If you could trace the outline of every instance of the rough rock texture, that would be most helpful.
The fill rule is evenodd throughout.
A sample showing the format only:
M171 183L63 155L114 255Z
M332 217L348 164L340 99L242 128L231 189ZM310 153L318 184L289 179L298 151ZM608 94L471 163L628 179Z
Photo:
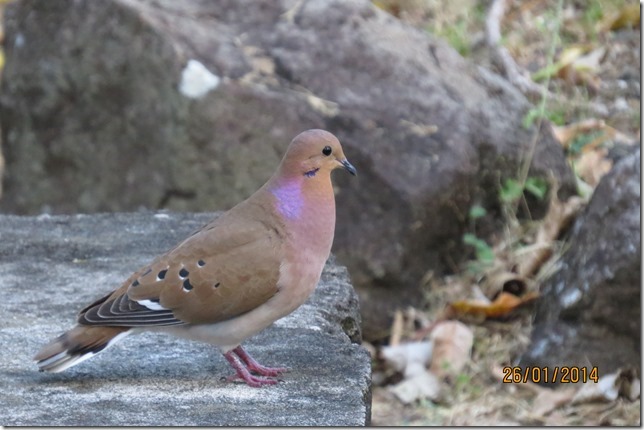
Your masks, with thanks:
M498 188L503 178L515 177L536 133L536 145L531 174L546 177L552 172L567 193L574 183L561 149L546 126L540 132L522 127L522 120L531 105L501 77L467 62L443 42L405 25L366 1L224 0L209 2L161 0L52 1L22 0L6 7L5 65L1 90L0 111L7 166L1 210L12 213L122 211L142 207L181 210L224 210L248 195L267 179L291 138L307 128L325 128L339 136L360 177L352 182L338 174L338 230L334 249L360 289L366 329L375 337L394 307L420 299L419 280L429 270L446 272L471 255L461 242L469 207L475 202L488 208L488 233L498 227ZM180 83L191 58L198 61L219 78L219 85L199 98L188 98Z
M204 214L128 214L24 217L0 216L0 290L3 294L0 309L3 319L0 333L3 355L0 365L0 425L73 426L182 425L347 426L368 424L370 416L370 357L360 345L358 299L350 284L346 269L330 261L313 297L293 314L277 322L262 333L246 342L247 349L266 365L284 365L291 368L278 385L256 389L241 384L222 382L220 378L231 374L232 370L217 350L209 345L174 338L168 335L148 333L130 336L103 353L60 374L39 373L31 359L42 344L73 325L77 310L117 285L131 272L205 223L211 216Z
M576 221L567 245L569 250L562 256L559 269L542 287L542 298L537 310L530 347L521 359L521 365L526 366L597 366L600 377L624 366L633 366L639 369L641 361L641 282L640 201L641 155L638 147L635 152L619 161L601 181L584 213Z

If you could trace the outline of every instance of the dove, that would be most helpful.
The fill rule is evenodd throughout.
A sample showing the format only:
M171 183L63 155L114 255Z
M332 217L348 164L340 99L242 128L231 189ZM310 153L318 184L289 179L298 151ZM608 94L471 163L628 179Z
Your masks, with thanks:
M60 372L97 354L129 334L147 330L165 332L179 337L205 342L217 347L236 373L227 380L240 380L253 387L275 384L278 376L288 369L265 367L253 359L241 346L242 342L298 308L314 291L330 253L335 229L335 199L330 172L340 167L355 176L357 171L344 155L341 144L333 134L323 130L313 129L301 133L293 139L273 176L252 195L134 273L118 288L81 310L77 319L77 325L43 347L33 358L41 371Z

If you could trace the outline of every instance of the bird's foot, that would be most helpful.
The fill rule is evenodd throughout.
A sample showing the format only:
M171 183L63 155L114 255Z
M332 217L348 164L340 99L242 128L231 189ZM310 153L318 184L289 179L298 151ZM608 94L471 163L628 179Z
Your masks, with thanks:
M288 368L281 367L275 368L267 367L262 365L255 360L240 346L239 346L232 351L246 364L246 366L250 371L263 376L277 376L289 370Z
M250 386L255 387L260 387L264 385L274 385L280 381L267 377L276 376L288 369L280 368L271 368L263 366L258 363L239 346L233 350L224 354L224 356L231 365L236 370L236 374L226 379L232 381L240 379ZM250 373L252 371L262 376L257 376Z
M288 371L290 369L281 367L277 368L266 367L257 363L256 365L249 365L248 368L250 371L262 376L274 377Z
M233 382L241 380L248 385L255 388L258 388L264 385L274 385L278 383L278 380L260 376L256 376L249 373L246 375L239 373L223 378L227 382Z

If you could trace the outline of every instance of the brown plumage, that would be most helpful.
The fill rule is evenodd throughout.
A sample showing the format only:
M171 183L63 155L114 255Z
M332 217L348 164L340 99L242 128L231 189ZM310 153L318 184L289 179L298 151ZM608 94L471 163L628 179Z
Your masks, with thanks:
M355 169L345 158L339 141L331 134L322 130L309 130L293 138L276 172L257 192L130 276L119 288L83 309L78 318L79 325L46 345L35 357L41 370L55 372L62 371L98 353L134 329L160 330L182 337L203 341L218 346L239 377L252 386L276 383L271 377L285 370L267 368L254 361L240 346L242 341L262 330L276 320L290 313L305 301L314 290L331 249L335 224L335 203L330 174L336 167L343 167L355 176Z

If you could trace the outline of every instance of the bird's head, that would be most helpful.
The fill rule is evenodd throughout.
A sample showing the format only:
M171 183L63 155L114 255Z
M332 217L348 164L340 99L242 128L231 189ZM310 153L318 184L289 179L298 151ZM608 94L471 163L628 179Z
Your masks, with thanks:
M353 175L357 174L355 167L347 160L340 143L334 135L326 131L317 129L312 129L301 133L292 140L282 161L281 166L282 173L289 176L300 175L309 178L314 177L322 173L329 173L340 166Z

